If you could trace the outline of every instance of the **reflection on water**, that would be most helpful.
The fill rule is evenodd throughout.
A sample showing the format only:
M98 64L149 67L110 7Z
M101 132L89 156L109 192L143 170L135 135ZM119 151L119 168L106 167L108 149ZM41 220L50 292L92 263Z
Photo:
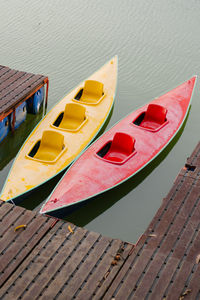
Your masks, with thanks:
M66 94L117 53L119 58L119 72L116 99L112 116L106 128L109 128L125 115L190 78L194 74L200 75L200 20L199 16L200 2L192 0L162 1L129 0L125 1L90 0L60 1L58 6L53 0L36 1L29 1L1 0L0 23L1 31L0 64L24 71L47 75L50 81L49 90L48 110ZM181 137L170 150L169 155L157 157L157 167L153 164L136 177L115 190L84 207L69 217L74 223L83 224L90 230L96 231L102 234L134 242L145 229L150 222L160 205L162 199L170 189L174 179L187 158L193 150L199 139L199 114L200 108L199 85L197 81L190 116ZM31 116L14 134L5 139L0 147L0 188L2 187L18 149L30 130L29 126L34 120L35 116ZM49 189L44 189L33 198L27 199L32 210L43 199L48 195Z

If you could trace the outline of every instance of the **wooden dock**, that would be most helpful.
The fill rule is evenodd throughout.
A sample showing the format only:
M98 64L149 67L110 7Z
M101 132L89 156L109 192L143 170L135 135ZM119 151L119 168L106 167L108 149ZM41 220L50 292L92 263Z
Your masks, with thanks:
M12 69L8 67L0 65L0 121L13 112L15 113L16 108L22 103L32 96L39 89L46 84L46 96L45 105L47 104L48 92L48 83L49 85L48 77L41 75L29 73Z
M163 201L161 206L147 229L135 246L120 240L105 237L101 235L59 220L38 215L38 214L10 204L1 202L0 211L1 220L0 233L1 242L0 247L1 254L0 259L0 299L108 299L150 299L175 300L200 299L200 287L199 283L200 265L200 142L177 177L171 190ZM15 230L17 226L25 224L26 228Z

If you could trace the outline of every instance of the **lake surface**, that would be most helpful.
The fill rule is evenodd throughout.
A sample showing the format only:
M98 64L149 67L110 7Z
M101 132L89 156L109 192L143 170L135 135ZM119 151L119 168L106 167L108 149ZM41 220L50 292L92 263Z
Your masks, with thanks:
M8 66L19 70L47 75L50 81L48 105L48 110L58 101L73 88L99 68L112 57L117 54L119 59L118 85L113 113L108 124L107 129L128 113L185 81L195 74L200 75L200 19L199 15L200 7L200 2L195 0L159 1L132 0L120 1L106 0L86 1L78 0L73 1L63 0L57 1L49 0L39 1L17 0L1 0L0 11L0 64ZM175 178L186 159L191 153L199 140L200 116L200 85L198 79L193 98L192 106L186 123L181 133L159 158L140 174L110 193L103 195L67 218L71 222L110 237L117 238L135 243L147 227L172 185ZM17 151L31 129L41 116L29 116L25 123L15 132L14 137L10 134L0 146L0 189L2 187ZM47 197L50 191L46 187L42 192L29 199L22 205L30 209L38 209L39 203Z

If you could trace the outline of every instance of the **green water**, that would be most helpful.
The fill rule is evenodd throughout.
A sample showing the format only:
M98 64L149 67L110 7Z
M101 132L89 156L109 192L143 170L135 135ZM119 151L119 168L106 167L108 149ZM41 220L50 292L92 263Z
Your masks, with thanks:
M17 0L2 0L0 8L0 64L20 70L47 75L50 81L49 91L48 110L58 101L81 81L94 72L113 56L119 54L119 68L116 100L112 116L108 124L107 129L131 111L180 84L195 74L200 75L200 20L199 16L200 2L195 0L159 1L130 0L124 1L103 0L99 1L79 0L72 1L64 0L57 1L49 0L39 1ZM134 243L147 227L173 183L179 171L199 140L200 108L199 81L197 81L190 113L184 128L177 138L158 159L136 177L130 180L115 190L103 195L90 204L71 215L68 219L76 224L111 237L123 239ZM0 146L0 189L2 187L17 151L36 121L32 115L25 122L15 133L13 137L11 133ZM38 209L40 202L44 200L50 192L53 184L21 204L30 209Z

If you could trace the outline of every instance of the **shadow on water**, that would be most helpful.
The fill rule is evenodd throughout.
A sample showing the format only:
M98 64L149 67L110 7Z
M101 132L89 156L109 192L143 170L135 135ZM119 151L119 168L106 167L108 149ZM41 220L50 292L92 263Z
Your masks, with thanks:
M108 125L108 123L109 123L113 113L114 108L114 104L111 109L110 113L104 124L97 135L93 141L94 141L101 136L106 129Z
M14 131L14 133L10 132L9 133L7 137L1 142L0 147L0 170L2 170L16 155L25 140L30 133L43 116L42 111L41 112L41 113L37 115L27 114L26 121L21 124L19 128Z
M184 130L189 114L189 112L184 122L181 129L173 139L161 153L148 165L137 174L122 184L113 189L112 189L107 192L97 196L89 201L79 209L76 210L70 214L65 217L64 219L77 225L78 226L83 227L86 225L105 211L111 207L118 201L128 194L128 193L134 189L145 180L145 179L154 169L158 167L161 162L165 159L180 138Z

